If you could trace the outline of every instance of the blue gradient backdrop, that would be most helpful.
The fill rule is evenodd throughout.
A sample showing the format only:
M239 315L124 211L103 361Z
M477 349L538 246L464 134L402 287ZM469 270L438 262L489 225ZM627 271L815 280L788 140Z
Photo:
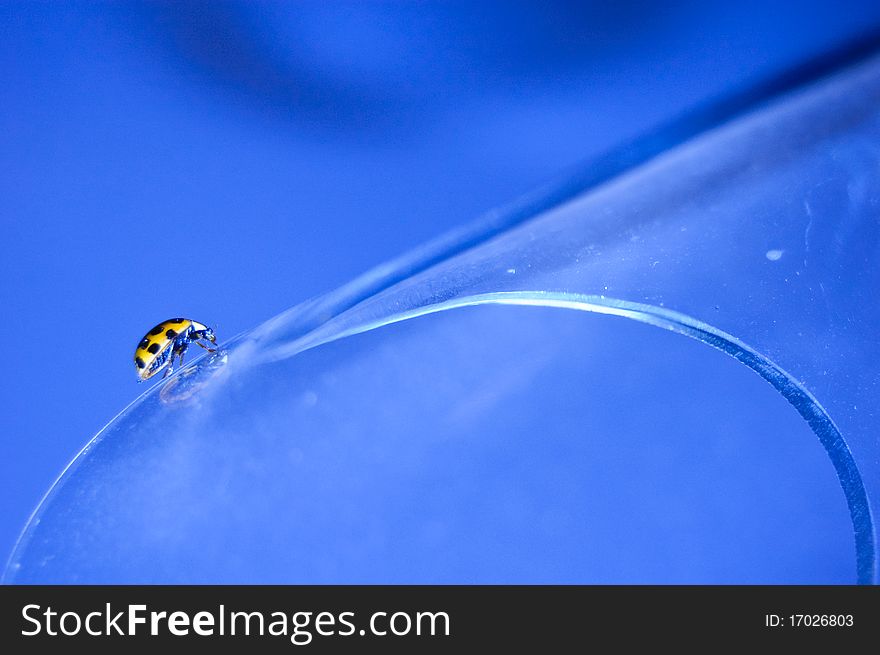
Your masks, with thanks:
M697 103L745 87L880 25L880 3L844 0L810 2L661 3L217 3L119 4L3 3L0 7L0 291L2 370L0 377L0 558L5 558L32 508L64 466L91 436L140 392L130 358L139 336L160 319L183 314L215 326L227 338L310 296L325 292L388 258L518 195Z

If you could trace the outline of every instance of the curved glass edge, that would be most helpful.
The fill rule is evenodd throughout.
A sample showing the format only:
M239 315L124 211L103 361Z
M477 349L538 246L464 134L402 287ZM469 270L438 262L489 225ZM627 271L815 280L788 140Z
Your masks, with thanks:
M300 339L262 361L277 361L334 341L419 317L460 308L487 305L535 306L565 309L622 317L671 331L691 338L717 349L747 366L782 394L809 425L828 454L843 489L854 530L857 584L877 584L875 527L864 483L850 450L840 431L819 401L792 376L765 356L733 336L687 315L664 308L607 297L572 293L536 291L519 291L478 294L436 303L397 313L381 319L334 331L333 323ZM28 545L33 528L39 525L41 514L91 449L99 443L107 429L151 394L163 392L168 386L158 384L148 390L121 412L84 447L68 465L37 506L18 540L0 577L2 584L10 583L15 576L17 555ZM217 356L204 355L168 379L195 373L204 367L210 367ZM244 336L235 340L247 352L253 342ZM232 346L224 344L223 359Z
M854 529L858 584L873 584L878 582L875 562L876 542L874 522L864 483L852 454L839 429L819 401L791 375L765 356L735 337L694 318L665 308L602 296L544 291L515 291L471 295L420 307L338 332L318 330L276 352L276 358L285 358L329 342L413 318L458 308L491 304L555 307L623 317L672 331L697 340L721 351L747 366L769 383L794 407L815 433L831 460L844 493Z

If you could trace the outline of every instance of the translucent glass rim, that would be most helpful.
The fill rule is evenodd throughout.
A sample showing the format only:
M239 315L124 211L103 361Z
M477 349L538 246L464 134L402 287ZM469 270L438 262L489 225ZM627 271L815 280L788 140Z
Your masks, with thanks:
M790 374L766 356L732 335L690 316L665 308L603 296L547 291L507 291L464 296L408 310L324 336L314 333L308 334L276 351L280 360L330 342L404 321L449 310L485 305L509 305L559 308L622 317L668 330L694 339L715 348L745 365L774 387L796 410L815 433L830 459L844 493L854 530L856 558L856 576L858 584L876 584L876 542L874 522L865 486L860 472L848 444L831 417L819 401Z
M491 305L526 306L565 309L626 318L684 335L717 349L745 365L774 387L796 410L815 433L830 459L844 493L854 530L857 584L877 584L875 527L867 494L859 469L843 436L822 404L792 376L769 358L730 334L682 313L665 308L603 296L549 291L508 291L470 295L423 306L331 333L309 333L283 348L274 359L284 359L334 341L420 317L461 308ZM12 583L18 568L15 564L21 551L30 541L31 532L49 502L88 452L101 441L106 426L71 461L37 506L19 537L3 572L2 583ZM156 385L128 406L109 423L107 428L150 393L154 392L162 385Z

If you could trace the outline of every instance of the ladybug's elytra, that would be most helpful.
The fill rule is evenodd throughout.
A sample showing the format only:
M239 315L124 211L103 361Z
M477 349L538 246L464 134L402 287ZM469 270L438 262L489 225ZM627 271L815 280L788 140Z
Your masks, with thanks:
M187 349L192 342L212 353L216 350L207 344L216 345L216 338L212 329L203 324L184 318L175 318L164 321L156 326L145 335L139 343L135 352L134 359L139 381L143 381L151 377L164 368L165 372L163 378L171 374L174 368L174 359L178 358L178 362L181 366Z

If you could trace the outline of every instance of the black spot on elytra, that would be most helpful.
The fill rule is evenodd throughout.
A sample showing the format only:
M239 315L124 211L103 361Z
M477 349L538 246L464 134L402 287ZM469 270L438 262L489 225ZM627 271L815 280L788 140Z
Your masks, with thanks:
M150 341L148 337L144 337L140 343L138 347L145 350L149 344L149 340Z
M158 325L151 330L150 335L159 335L162 331L163 328L162 325Z
M145 368L145 363L140 357L136 357L135 360L137 367L141 369Z
M154 344L150 345L148 349L147 349L150 353L155 354L160 350L160 344L158 343L152 343Z
M168 329L165 334L169 339L173 339L177 336L177 332L176 331L172 329Z
M186 319L182 318L175 318L168 322L177 323L182 323L186 321Z

